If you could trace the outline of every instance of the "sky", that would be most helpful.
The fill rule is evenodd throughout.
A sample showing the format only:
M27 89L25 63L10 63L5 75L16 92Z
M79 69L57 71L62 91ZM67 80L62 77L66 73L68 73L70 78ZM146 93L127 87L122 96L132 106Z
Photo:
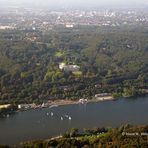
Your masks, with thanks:
M121 5L125 6L129 6L136 5L136 6L141 5L148 5L148 0L0 0L0 4L1 6L10 5L20 5L37 6L46 6L53 7L51 6L56 7L72 7L79 6L83 7L96 6L123 6Z

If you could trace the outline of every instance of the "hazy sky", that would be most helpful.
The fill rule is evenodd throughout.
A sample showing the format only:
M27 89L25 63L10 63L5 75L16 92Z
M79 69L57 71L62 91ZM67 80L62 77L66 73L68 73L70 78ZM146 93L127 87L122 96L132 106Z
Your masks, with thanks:
M26 4L30 5L28 4L39 6L56 6L60 7L58 6L64 7L65 5L65 7L69 6L73 7L71 6L85 6L83 7L92 6L100 6L104 5L102 6L108 5L106 6L113 5L111 6L116 5L145 5L143 4L147 5L148 4L148 0L0 0L0 4L1 6L4 5L15 5L17 4L22 5Z

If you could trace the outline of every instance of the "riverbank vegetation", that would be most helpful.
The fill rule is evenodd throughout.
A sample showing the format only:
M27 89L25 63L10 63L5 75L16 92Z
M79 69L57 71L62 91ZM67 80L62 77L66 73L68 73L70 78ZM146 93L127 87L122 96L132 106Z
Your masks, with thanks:
M129 147L131 148L136 147L147 148L148 146L148 137L147 139L148 133L148 126L132 126L127 124L118 128L99 128L89 129L85 129L82 131L77 130L79 129L74 128L67 132L62 136L57 137L49 139L50 140L42 140L29 142L21 143L19 147L26 148L46 148L50 147L67 148L71 147L80 148L91 148L89 147L96 148L94 147L103 148L112 148L116 147L125 148ZM10 147L8 146L7 146L8 148Z
M82 98L92 99L97 93L110 93L115 97L123 96L125 97L129 97L146 94L148 90L148 34L147 29L143 27L135 28L104 28L100 29L96 27L88 29L81 27L83 28L63 29L58 28L45 33L38 31L9 31L11 30L0 31L0 104L9 103L41 103L47 100L54 99L67 99L76 100ZM80 67L78 71L59 69L59 63L64 63L71 66L75 65ZM36 38L36 40L32 41L27 38Z

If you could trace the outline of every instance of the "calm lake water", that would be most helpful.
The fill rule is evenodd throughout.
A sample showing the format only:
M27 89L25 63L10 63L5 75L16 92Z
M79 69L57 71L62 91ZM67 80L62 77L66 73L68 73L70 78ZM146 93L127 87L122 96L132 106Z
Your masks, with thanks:
M148 97L144 98L130 99L121 99L114 101L110 101L94 103L89 103L85 105L80 104L76 105L72 105L62 106L51 108L47 108L35 110L31 110L24 112L20 112L5 119L0 119L0 144L16 144L22 141L42 139L50 138L48 137L59 135L71 128L74 127L81 129L85 128L102 127L102 126L109 127L114 127L119 126L126 123L133 124L148 124ZM65 115L69 116L73 119L69 120ZM54 114L51 117L51 111ZM63 120L60 120L62 116Z

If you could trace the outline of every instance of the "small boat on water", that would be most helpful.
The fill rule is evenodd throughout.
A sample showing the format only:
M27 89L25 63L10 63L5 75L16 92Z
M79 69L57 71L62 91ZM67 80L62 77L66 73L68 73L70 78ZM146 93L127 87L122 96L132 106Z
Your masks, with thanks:
M72 118L71 119L70 115L68 119L71 120Z
M49 116L49 113L46 113L47 116Z
M63 120L63 117L61 117L61 120Z
M51 116L53 116L53 112L51 112Z

